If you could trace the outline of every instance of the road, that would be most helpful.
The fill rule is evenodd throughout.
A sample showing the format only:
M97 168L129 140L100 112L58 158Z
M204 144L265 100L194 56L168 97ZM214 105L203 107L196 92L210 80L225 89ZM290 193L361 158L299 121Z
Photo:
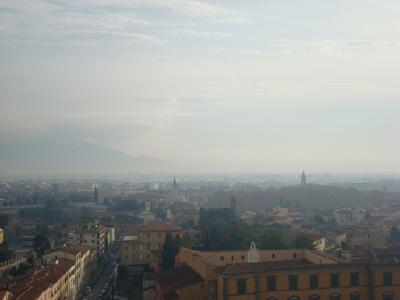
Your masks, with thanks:
M115 260L111 259L110 260L104 269L100 277L97 281L91 292L86 299L90 300L94 300L101 299L99 295L101 291L106 285L108 278L109 275L114 273L114 261ZM109 296L106 296L102 298L104 299L112 299L112 291L109 292L105 294ZM113 289L110 286L109 290Z

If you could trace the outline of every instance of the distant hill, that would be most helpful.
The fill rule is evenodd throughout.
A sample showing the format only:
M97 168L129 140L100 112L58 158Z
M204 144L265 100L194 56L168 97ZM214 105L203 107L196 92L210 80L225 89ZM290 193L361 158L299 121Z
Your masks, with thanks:
M158 171L168 166L168 162L153 158L144 156L133 157L121 152L115 150L107 149L96 144L85 142L66 143L57 141L53 143L49 142L42 143L38 141L35 143L6 143L1 145L0 150L0 175L66 175L85 174L83 175L98 174L127 173Z
M292 186L277 188L272 188L262 191L235 191L234 193L237 198L238 204L242 208L255 210L260 209L270 208L278 206L282 203L286 206L293 208L332 208L355 207L374 202L378 202L384 198L384 193L377 191L360 191L353 188L346 188L323 185L309 184L305 186ZM229 206L229 202L232 192L219 192L212 194L209 198L209 205L212 207L225 207Z

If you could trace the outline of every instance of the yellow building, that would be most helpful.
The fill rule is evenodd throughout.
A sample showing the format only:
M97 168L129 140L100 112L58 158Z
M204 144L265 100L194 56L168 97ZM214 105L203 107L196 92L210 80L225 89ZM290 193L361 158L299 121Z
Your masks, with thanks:
M56 250L44 256L45 264L34 269L32 273L26 276L22 276L8 285L9 299L16 300L31 300L35 299L46 300L57 300L61 299L68 300L73 300L77 298L79 288L83 285L95 257L95 251L88 246L76 245L70 245Z
M176 267L188 266L204 280L200 286L204 289L200 293L198 285L194 286L192 292L188 287L185 292L185 298L178 296L174 299L229 300L326 300L389 300L400 299L400 254L399 250L391 251L380 251L376 250L372 257L361 261L344 261L328 254L312 250L257 250L254 243L248 251L198 251L182 248L176 259ZM159 292L160 297L155 300L162 300L162 293ZM171 294L171 286L167 292ZM154 287L159 286L156 281Z
M4 230L0 228L0 245L3 244L4 240Z
M171 233L174 238L177 234L182 238L182 228L171 223L160 221L139 225L130 230L123 236L120 247L121 264L126 265L147 265L159 271L161 261L160 260L160 255L165 239L167 233Z

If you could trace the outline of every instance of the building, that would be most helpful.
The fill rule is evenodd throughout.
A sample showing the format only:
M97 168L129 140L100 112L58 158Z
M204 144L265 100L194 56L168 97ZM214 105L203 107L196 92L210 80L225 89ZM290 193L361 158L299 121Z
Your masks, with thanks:
M159 270L161 262L160 257L161 252L167 233L170 233L174 237L178 235L182 238L183 233L182 228L171 223L162 221L153 222L136 226L123 235L120 245L120 250L121 264L126 265L147 265L156 270Z
M248 251L196 251L182 247L176 258L176 268L165 272L155 273L153 277L154 283L153 288L157 299L246 300L298 300L302 299L315 300L358 300L362 299L375 300L395 300L400 296L400 252L396 250L376 250L365 258L357 261L340 259L332 255L312 250L258 250L253 243ZM175 274L176 269L179 275L179 268L184 268L191 278L197 278L192 272L203 278L201 283L198 279L193 282L175 284L165 279L162 273L167 274Z
M0 228L0 245L3 244L4 240L4 230Z
M301 185L306 185L307 181L306 180L306 175L304 171L303 171L301 175Z
M50 263L60 258L68 260L74 262L74 269L71 275L74 277L73 281L74 283L71 287L73 294L77 294L82 285L87 279L89 274L94 270L96 263L97 258L95 249L89 246L72 244L68 244L61 248L56 249L49 253L44 256L43 259Z
M30 300L34 299L45 300L56 300L60 299L67 300L72 300L77 298L78 292L91 270L93 263L93 252L91 248L87 246L77 245L67 245L48 254L43 257L44 263L42 266L35 268L30 272L12 281L7 287L7 291L0 291L5 295L0 299L15 300Z
M162 272L157 272L153 274L154 288L154 300L175 299L183 299L198 300L205 299L206 296L202 277L190 267L186 265L184 265Z
M86 245L96 249L97 257L101 257L104 253L106 248L106 230L104 226L102 225L93 225L88 228L81 231L81 233L80 240L82 245Z

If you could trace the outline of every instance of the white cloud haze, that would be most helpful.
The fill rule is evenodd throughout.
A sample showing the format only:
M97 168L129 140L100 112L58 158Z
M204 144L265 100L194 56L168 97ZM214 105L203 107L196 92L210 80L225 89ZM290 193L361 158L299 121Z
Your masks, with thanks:
M181 172L295 172L304 169L320 172L400 172L400 93L398 87L400 72L399 2L392 0L321 1L317 0L228 1L160 0L87 0L52 1L2 0L0 4L0 139L8 147L25 147L34 140L52 140L56 136L68 143L88 142L102 148L116 150L132 156L146 156L173 163L160 167L160 171ZM49 171L44 167L35 171L45 174Z

